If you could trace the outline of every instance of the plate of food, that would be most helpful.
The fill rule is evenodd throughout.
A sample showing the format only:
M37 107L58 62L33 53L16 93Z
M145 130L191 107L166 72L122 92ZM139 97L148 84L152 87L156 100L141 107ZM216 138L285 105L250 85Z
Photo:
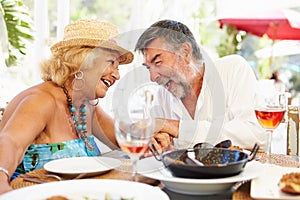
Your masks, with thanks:
M85 200L89 199L98 200L142 200L151 200L155 199L164 200L169 200L168 195L159 188L149 185L142 183L135 182L122 180L104 179L83 179L79 180L72 180L48 183L31 186L11 191L0 196L0 200L20 199L25 200L41 200L68 199Z
M256 178L251 181L251 185L250 194L252 198L267 199L280 199L284 200L289 199L300 199L300 169L298 168L283 167L274 165L264 165L264 173L260 176Z
M46 170L50 172L59 174L63 176L67 176L69 178L74 177L80 174L84 174L85 177L99 175L107 172L111 170L120 166L121 165L121 161L117 159L108 157L94 156L96 157L73 157L54 160L49 162L44 165L45 170Z
M236 183L249 180L259 176L262 172L262 164L256 161L252 161L247 164L244 169L240 174L228 177L222 178L184 178L176 177L172 176L171 172L164 166L162 162L158 161L153 157L149 157L138 161L137 167L138 173L146 177L160 180L163 185L169 190L179 193L197 195L204 195L219 194L227 191L231 189Z

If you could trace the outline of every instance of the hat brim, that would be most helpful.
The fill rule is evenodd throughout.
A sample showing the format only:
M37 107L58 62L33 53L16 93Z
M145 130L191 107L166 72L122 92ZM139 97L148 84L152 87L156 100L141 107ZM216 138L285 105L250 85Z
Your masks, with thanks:
M74 39L65 40L58 42L52 46L50 48L53 54L55 54L60 51L60 49L68 47L77 46L85 46L96 47L100 47L112 50L119 52L120 56L120 64L128 64L132 62L134 58L134 57L133 53L112 42L106 40L102 40L83 38L78 38Z

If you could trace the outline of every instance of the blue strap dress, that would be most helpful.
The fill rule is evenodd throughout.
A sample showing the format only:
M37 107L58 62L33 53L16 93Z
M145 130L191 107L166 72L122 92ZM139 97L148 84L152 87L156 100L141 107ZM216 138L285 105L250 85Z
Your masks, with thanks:
M85 144L83 139L70 140L68 141L50 144L33 144L29 146L26 152L22 161L18 166L11 179L12 180L22 174L35 170L39 169L44 167L44 164L50 161L63 158L73 157L96 156L100 156L101 152L97 146L93 136L86 137L90 142L94 148L92 151L86 148Z

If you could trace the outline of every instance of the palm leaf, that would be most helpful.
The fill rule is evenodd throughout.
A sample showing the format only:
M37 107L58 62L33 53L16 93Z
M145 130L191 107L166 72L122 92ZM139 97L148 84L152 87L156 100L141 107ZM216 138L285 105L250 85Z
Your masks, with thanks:
M6 65L8 66L17 65L19 59L21 59L22 55L26 55L27 51L26 47L28 43L34 39L33 35L32 24L32 20L27 10L22 1L18 0L0 0L0 9L2 12L5 22L7 31L8 39L8 50L9 56L6 60Z

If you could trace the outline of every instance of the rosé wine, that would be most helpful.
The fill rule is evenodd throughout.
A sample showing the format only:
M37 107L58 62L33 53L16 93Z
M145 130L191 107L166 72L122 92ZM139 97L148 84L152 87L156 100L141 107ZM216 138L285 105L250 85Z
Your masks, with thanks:
M280 109L276 110L272 109L268 110L269 109L260 110L256 109L255 111L256 117L258 121L261 125L263 128L271 130L275 129L279 125L283 118L285 111L286 110Z

